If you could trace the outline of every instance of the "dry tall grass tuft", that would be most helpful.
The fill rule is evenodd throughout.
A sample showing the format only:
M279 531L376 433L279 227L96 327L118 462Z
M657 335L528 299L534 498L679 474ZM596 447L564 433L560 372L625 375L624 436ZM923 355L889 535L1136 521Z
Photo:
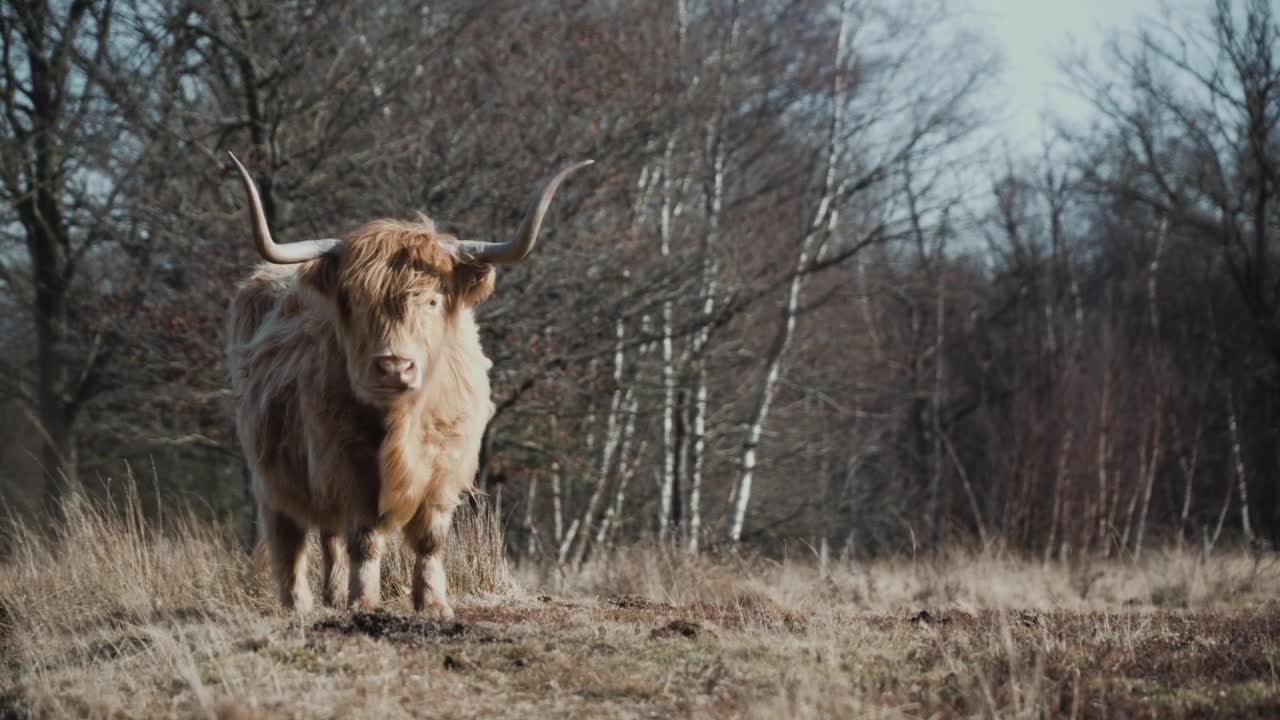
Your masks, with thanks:
M136 489L129 484L114 502L67 501L64 521L47 533L13 523L8 555L0 565L0 717L349 716L610 716L830 717L975 716L1042 717L1276 715L1280 712L1280 605L1280 567L1266 555L1222 555L1205 564L1192 554L1151 553L1139 564L1117 560L1058 564L996 556L944 555L927 562L898 559L841 567L824 576L809 558L709 557L650 546L616 548L570 573L526 566L515 569L524 584L559 596L524 595L508 570L499 518L484 504L459 512L446 564L458 601L458 624L432 624L412 615L405 595L410 565L396 547L386 561L387 608L374 614L315 609L308 617L283 612L231 533L167 508L163 522L145 522Z
M1170 550L1147 553L1138 564L1127 559L1089 559L1067 564L994 555L961 552L943 553L927 561L895 558L846 565L821 576L815 562L805 557L777 560L755 557L692 555L677 550L651 546L633 546L614 549L591 559L577 572L554 574L541 567L519 569L522 584L576 595L635 595L677 605L704 603L777 606L801 614L820 614L836 608L849 612L900 612L905 608L1005 609L1086 611L1125 608L1210 608L1268 601L1280 594L1280 554L1223 553L1206 563L1195 553Z
M476 496L474 503L464 505L455 512L450 538L443 561L450 586L451 597L482 596L493 598L515 598L522 593L512 575L505 554L505 538L500 518L495 510L483 496ZM383 597L388 599L408 597L413 563L412 553L402 546L398 536L389 543L383 566ZM319 574L312 578L313 586L318 586ZM313 572L319 572L313 564Z
M75 495L62 502L59 521L50 529L36 529L17 519L6 529L8 554L0 568L0 668L7 662L24 696L34 702L29 710L52 716L84 714L83 698L64 692L70 677L88 681L104 707L125 707L132 682L124 668L141 664L168 669L191 688L201 705L212 697L208 659L233 649L235 639L270 633L282 622L293 626L298 621L279 610L264 573L257 573L233 532L184 512L166 508L163 520L144 518L137 485L131 480L115 496L96 502ZM473 595L513 597L517 592L504 559L502 529L494 512L483 503L459 511L445 563L455 597ZM388 553L385 576L392 611L408 612L405 596L411 563L396 546ZM103 660L119 660L114 671L95 674L90 670ZM311 553L313 582L318 584L318 553Z

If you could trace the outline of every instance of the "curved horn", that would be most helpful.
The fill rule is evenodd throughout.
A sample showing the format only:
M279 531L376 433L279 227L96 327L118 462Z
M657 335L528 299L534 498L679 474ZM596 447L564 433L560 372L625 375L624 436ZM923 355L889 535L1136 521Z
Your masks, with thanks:
M337 239L322 239L297 242L279 245L274 242L271 236L257 189L249 173L232 152L227 152L239 173L246 191L249 216L257 248L262 257L269 262L279 264L292 264L304 262L319 257L342 242Z
M508 264L520 261L531 251L536 242L540 227L554 195L562 181L575 171L592 164L592 159L564 167L549 180L538 195L534 199L526 216L516 235L506 242L464 241L459 242L459 248L462 254L478 261L495 264Z

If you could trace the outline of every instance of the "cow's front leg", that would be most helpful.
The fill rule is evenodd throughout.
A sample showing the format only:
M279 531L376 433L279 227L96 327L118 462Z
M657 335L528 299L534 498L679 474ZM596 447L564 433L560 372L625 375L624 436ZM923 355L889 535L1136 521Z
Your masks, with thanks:
M380 598L380 564L385 545L385 533L375 528L364 527L350 531L347 540L349 564L349 604L353 609L372 610L378 606Z
M436 619L445 620L452 619L454 614L447 597L447 581L442 562L444 547L448 537L453 511L423 506L406 528L406 537L411 543L416 553L412 584L412 597L414 609L427 614Z
M285 514L268 510L263 515L272 573L281 601L285 607L303 612L311 608L312 598L306 575L306 530Z
M341 602L343 578L345 545L340 534L325 531L321 533L320 542L323 560L323 579L322 599L326 606L335 607Z

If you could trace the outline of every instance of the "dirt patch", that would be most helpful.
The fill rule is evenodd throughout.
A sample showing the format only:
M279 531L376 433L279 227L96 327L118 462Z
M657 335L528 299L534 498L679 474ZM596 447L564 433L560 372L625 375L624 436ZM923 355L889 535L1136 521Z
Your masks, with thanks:
M612 596L598 604L539 601L535 604L476 607L459 609L458 620L470 623L479 622L501 625L534 624L544 628L559 628L603 621L658 626L683 618L727 629L749 628L798 632L807 627L807 620L802 616L771 603L759 602L715 603L697 602L681 606L648 600L634 595Z
M696 622L681 619L680 618L650 632L650 637L654 639L661 639L677 637L682 637L690 639L695 639L705 632L703 626Z
M396 642L421 643L455 642L486 643L512 642L489 629L478 625L452 621L443 622L425 619L415 616L401 616L382 610L371 612L353 612L327 618L313 624L310 631L318 633L329 633L346 636L359 635Z
M616 595L606 599L605 602L612 606L625 609L657 611L662 611L667 612L675 610L674 606L668 603L652 601L637 595Z
M563 603L541 603L537 605L521 605L467 608L458 611L458 621L470 623L480 622L501 625L531 624L546 628L560 628L606 621L653 625L670 619L676 611L674 607L657 605L645 608L625 607L610 605L590 605Z
M1090 652L1080 659L1080 665L1091 670L1164 684L1184 683L1190 681L1233 684L1272 679L1274 670L1273 663L1280 648L1280 614L1274 612L1254 613L1235 613L1159 611L1145 616L1110 616L1113 622L1117 619L1149 628L1130 643L1101 640L1093 644ZM1046 630L1058 638L1086 638L1097 634L1097 628L1108 618L1102 614L1079 614L1055 613L1045 622Z
M25 720L32 716L23 697L15 691L8 691L0 694L0 720Z
M772 630L785 630L791 632L799 632L807 628L808 621L804 616L786 609L773 602L754 602L724 603L697 602L679 609L693 616L725 628L738 629L755 627Z
M951 623L952 619L944 615L931 613L928 609L917 612L910 620L911 623L918 626L926 626L943 625Z
M443 669L450 671L467 671L475 669L475 664L464 656L460 654L446 654L442 664Z

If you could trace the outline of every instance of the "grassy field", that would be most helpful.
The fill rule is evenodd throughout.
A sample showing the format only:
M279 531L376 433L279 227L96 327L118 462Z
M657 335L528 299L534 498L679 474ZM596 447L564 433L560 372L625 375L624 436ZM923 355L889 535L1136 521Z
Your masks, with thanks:
M170 519L157 531L125 503L123 508L72 508L66 527L50 540L17 528L0 572L0 718L33 717L760 717L1280 717L1280 564L1271 557L1219 556L1202 566L1192 555L1153 551L1141 563L1095 562L1073 566L964 555L843 568L821 579L808 557L785 562L695 558L643 548L623 548L573 573L506 566L492 521L463 520L447 566L456 588L457 621L436 625L413 616L404 593L404 561L394 552L385 574L386 608L372 614L320 609L301 617L277 610L264 577L253 576L243 551L216 529L187 519Z

